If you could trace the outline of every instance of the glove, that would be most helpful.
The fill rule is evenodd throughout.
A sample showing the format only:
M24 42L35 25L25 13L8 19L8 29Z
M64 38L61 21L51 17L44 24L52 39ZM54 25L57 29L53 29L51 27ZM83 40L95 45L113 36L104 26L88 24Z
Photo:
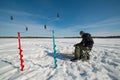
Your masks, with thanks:
M78 43L74 45L74 47L79 46L79 43Z

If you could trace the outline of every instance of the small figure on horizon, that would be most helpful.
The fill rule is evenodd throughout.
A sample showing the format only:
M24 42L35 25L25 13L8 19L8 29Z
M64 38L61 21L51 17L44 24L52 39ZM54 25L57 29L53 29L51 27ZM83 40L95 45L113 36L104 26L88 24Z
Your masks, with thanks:
M94 42L91 36L91 34L87 33L83 32L85 31L80 31L80 36L82 37L82 41L81 42L74 45L75 49L74 56L76 56L72 59L70 60L72 61L81 60L79 59L88 60L90 59L89 51L90 52L93 46Z

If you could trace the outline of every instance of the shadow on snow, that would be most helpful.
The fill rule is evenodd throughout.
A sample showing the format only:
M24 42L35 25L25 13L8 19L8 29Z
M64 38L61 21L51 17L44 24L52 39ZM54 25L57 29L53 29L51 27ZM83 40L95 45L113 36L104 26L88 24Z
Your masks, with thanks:
M69 54L65 53L67 54L63 53L56 53L57 55L57 59L65 60L73 58L75 56L73 54ZM50 52L46 51L47 55L51 57L54 57L54 54Z

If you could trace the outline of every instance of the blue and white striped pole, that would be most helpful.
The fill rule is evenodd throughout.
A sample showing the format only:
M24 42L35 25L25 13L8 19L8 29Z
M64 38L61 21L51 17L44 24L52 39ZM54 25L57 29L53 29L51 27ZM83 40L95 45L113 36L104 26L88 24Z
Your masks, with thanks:
M54 30L52 30L52 33L53 45L54 57L54 68L57 68L57 58L56 60L57 56L56 51L56 46L54 34Z

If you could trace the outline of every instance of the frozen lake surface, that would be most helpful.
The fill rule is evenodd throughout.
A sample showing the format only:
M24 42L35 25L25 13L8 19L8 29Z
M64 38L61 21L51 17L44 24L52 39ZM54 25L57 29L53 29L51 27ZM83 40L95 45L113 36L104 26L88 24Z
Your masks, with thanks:
M73 45L81 41L81 39L56 39L57 49L57 61L58 67L55 69L52 68L54 67L53 60L53 51L52 40L50 39L23 39L21 40L23 52L23 57L25 66L25 70L21 72L20 69L19 57L19 53L17 39L0 39L0 80L120 80L120 39L94 39L95 44L94 45L92 50L90 53L91 57L90 61L84 62L80 61L74 62L69 61L69 60L67 57L67 55L72 53L74 50L74 49Z

